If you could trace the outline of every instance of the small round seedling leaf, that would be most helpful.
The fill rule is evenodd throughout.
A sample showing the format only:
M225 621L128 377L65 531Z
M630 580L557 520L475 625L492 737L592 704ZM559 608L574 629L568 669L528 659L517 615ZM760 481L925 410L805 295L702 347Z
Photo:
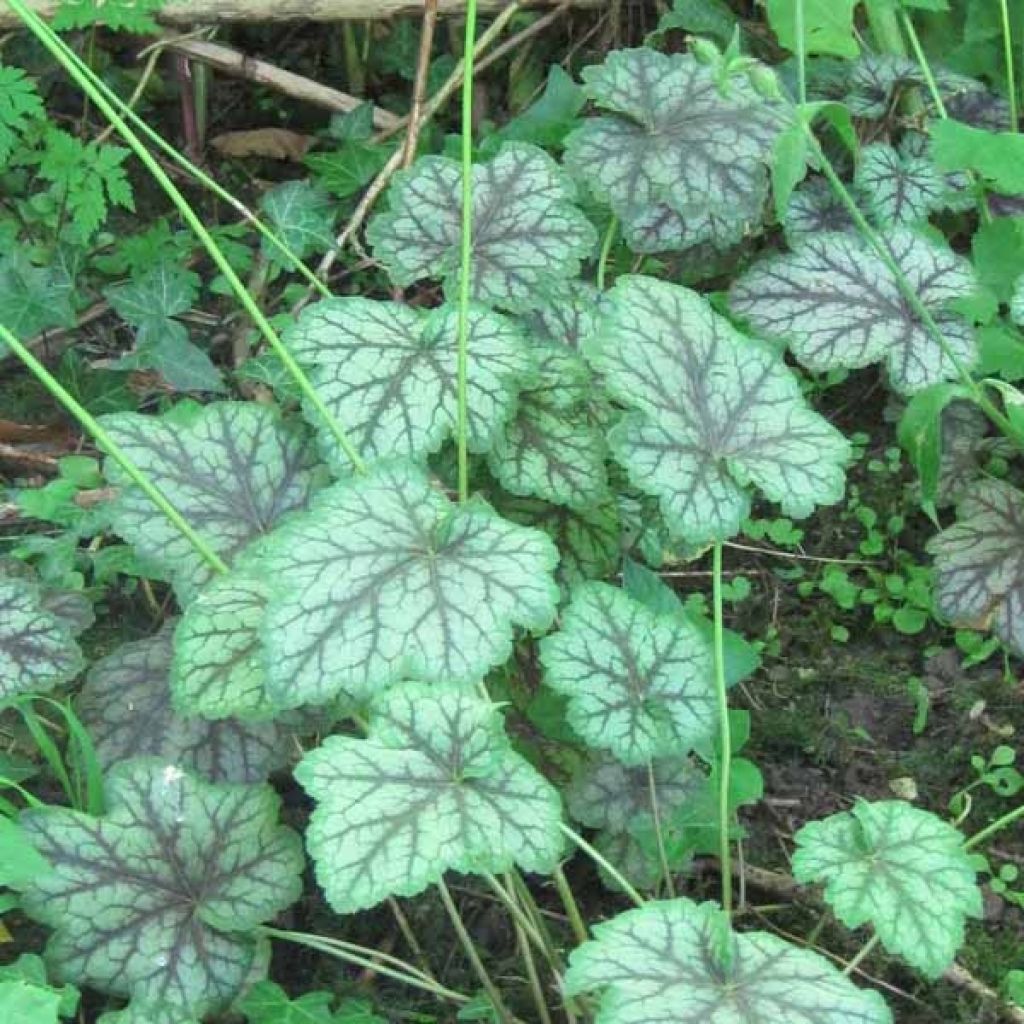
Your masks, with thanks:
M282 707L325 703L340 695L359 701L402 679L472 684L511 654L514 628L545 629L553 619L559 592L551 574L558 562L557 550L544 533L503 520L481 501L453 505L417 466L399 463L379 464L364 477L338 483L320 494L308 512L276 530L256 568L273 588L264 626L271 701Z
M658 499L671 532L688 543L698 544L734 535L750 513L752 484L791 517L805 517L819 504L832 504L843 496L844 468L851 452L844 438L806 404L795 377L772 349L739 334L725 319L713 312L704 297L684 288L641 276L620 277L610 295L612 310L585 347L588 358L604 379L610 393L629 410L610 435L611 449L636 487Z
M976 481L964 490L957 511L957 521L929 541L928 549L935 559L935 605L940 615L963 628L991 628L1008 647L1020 656L1024 656L1024 494L1003 481L986 478Z
M948 188L944 179L927 155L915 156L903 155L891 146L879 143L863 148L853 184L874 220L879 226L912 225L927 221L930 215L946 206Z
M524 142L505 143L491 161L474 166L472 187L473 235L471 298L485 305L516 311L530 309L579 273L581 261L591 255L597 243L596 231L575 204L574 183L543 150ZM443 280L445 294L453 300L458 294L462 197L461 166L457 160L428 155L397 176L390 194L391 209L376 216L366 232L375 254L398 285L407 286L424 279Z
M282 730L271 721L245 722L234 719L211 721L196 716L194 709L188 718L174 711L170 681L175 623L170 621L152 638L126 643L93 665L76 707L93 740L100 761L106 768L131 757L148 756L160 757L218 782L260 782L286 759Z
M255 403L222 402L206 405L186 423L131 413L115 414L101 418L104 428L124 451L142 469L200 535L223 558L230 560L253 540L265 535L284 514L304 506L320 480L314 452L302 427L284 422L273 408ZM121 491L112 508L114 530L170 577L180 598L186 603L211 575L211 569L191 545L139 489L128 482L117 464L108 458L104 473Z
M410 896L419 893L449 870L464 872L501 872L517 865L527 871L551 871L562 853L560 800L557 791L524 760L512 750L496 707L472 692L454 685L409 683L397 686L376 703L367 739L333 736L302 759L295 776L317 803L307 835L307 844L329 903L341 914L375 905L389 895Z
M429 313L403 304L349 297L324 300L305 309L297 323L285 331L284 340L301 364L309 370L318 394L345 429L357 450L368 460L393 456L420 458L437 451L457 427L458 312L450 306ZM533 378L534 358L523 330L509 318L476 306L469 313L468 444L472 452L487 452L500 428L512 414L518 391ZM320 441L332 464L347 473L352 466L317 411L307 406L307 417L320 432Z
M542 640L540 652L545 684L568 698L567 721L592 748L609 750L626 765L641 765L653 758L685 754L714 733L718 718L713 676L713 655L702 631L681 616L659 616L615 586L594 582L579 587L562 616L560 630Z
M852 233L840 233L806 237L794 252L765 258L735 283L730 294L731 308L765 338L788 345L802 364L816 373L842 367L857 368L884 361L894 389L910 395L942 380L958 378L958 370L905 299L894 275L868 243ZM970 323L947 309L952 301L972 295L977 287L970 265L946 247L904 229L890 229L883 237L896 264L942 332L946 345L962 364L970 366L978 356Z
M299 836L277 824L279 799L270 787L214 785L197 780L174 765L145 759L120 764L107 775L107 813L99 818L57 807L25 812L21 822L51 868L23 892L22 905L30 916L54 929L46 953L61 978L145 1002L167 1002L196 1014L225 1007L267 959L266 942L250 934L258 925L272 918L300 897L303 860Z
M804 826L795 836L797 847L791 865L797 882L824 882L826 900L841 921L850 929L871 923L887 951L899 955L930 977L938 977L952 962L963 942L966 917L982 916L982 898L968 854L963 848L963 835L937 816L902 801L858 802L853 809Z
M892 1016L878 992L859 989L823 957L764 932L733 933L723 912L715 904L679 899L651 903L594 926L595 938L572 952L565 980L567 994L600 993L597 1024L775 1024L892 1024Z

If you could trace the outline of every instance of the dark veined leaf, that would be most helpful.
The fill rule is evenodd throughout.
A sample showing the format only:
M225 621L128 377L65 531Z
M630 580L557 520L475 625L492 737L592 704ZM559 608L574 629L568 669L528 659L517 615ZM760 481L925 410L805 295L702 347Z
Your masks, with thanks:
M893 275L870 245L855 235L843 233L806 238L793 253L770 257L760 262L734 284L730 294L731 307L766 338L788 344L801 364L816 372L842 367L858 368L884 360L894 389L909 395L939 381L958 377L958 371L907 303ZM904 229L892 229L883 236L891 255L934 319L950 349L963 364L970 365L978 358L971 325L947 308L952 301L974 294L976 284L970 265L947 248Z
M472 692L451 684L409 684L398 685L375 703L368 739L333 736L307 755L295 770L296 778L318 803L307 833L307 844L329 903L341 914L372 906L390 895L415 895L449 871L500 872L516 864L528 871L551 871L558 862L563 846L560 830L561 804L557 791L510 747L497 707Z
M206 405L187 422L134 414L115 414L101 419L107 432L163 492L201 536L221 556L231 560L251 541L267 533L283 515L305 505L321 478L310 445L302 428L283 421L273 408L252 403L228 402ZM170 577L180 598L186 602L210 576L211 570L186 540L136 487L129 484L113 460L106 460L105 475L122 489L112 508L114 530Z
M288 181L276 186L264 195L261 201L261 208L278 236L300 260L329 249L334 243L332 228L335 210L332 200L325 192L306 181ZM289 268L289 261L279 250L264 239L261 244L265 255L274 264Z
M792 859L792 871L798 882L825 882L825 898L839 919L850 929L871 923L887 951L899 955L931 977L938 977L952 962L964 939L965 918L982 916L982 897L961 833L934 814L899 800L872 802L859 801L852 810L806 824L795 836L797 848Z
M93 665L76 707L94 742L100 762L107 767L136 756L155 756L218 782L261 782L286 759L285 734L274 722L210 721L191 714L187 717L176 712L171 700L170 679L174 625L171 621L154 637L127 643Z
M554 503L583 508L597 505L609 497L606 463L608 453L603 428L591 411L591 402L594 391L592 376L582 358L564 346L544 346L536 350L539 374L538 382L520 394L513 418L496 433L488 460L491 471L506 489L514 494L539 497Z
M186 1010L173 1004L162 1001L158 1002L133 1000L124 1009L108 1012L99 1017L97 1024L199 1024L195 1017Z
M645 764L652 758L686 754L713 734L718 722L711 649L700 629L680 616L659 616L618 588L595 582L579 587L561 618L561 630L543 639L540 649L545 684L568 698L567 721L592 748L607 749L627 765Z
M801 183L791 195L783 227L789 244L796 247L803 238L827 232L847 231L853 228L853 223L847 210L836 196L825 179L813 176Z
M593 285L584 281L574 281L567 284L564 291L547 299L523 317L533 334L545 340L579 350L584 340L597 330L605 304L604 294Z
M0 701L23 693L48 691L75 677L84 666L83 656L74 638L78 631L74 620L66 618L48 607L46 596L33 580L0 573Z
M794 517L807 516L817 504L831 504L842 497L849 446L843 437L805 403L795 376L769 348L739 334L724 318L714 313L704 298L689 290L645 277L620 277L610 295L612 311L585 347L589 359L605 380L610 393L630 410L609 436L613 454L625 466L634 485L657 498L672 533L693 545L733 535L750 513L750 483Z
M1002 481L987 478L976 481L965 490L957 510L957 522L930 540L928 548L935 560L935 602L940 615L962 627L991 628L1008 647L1020 656L1024 656L1024 494Z
M321 398L346 430L359 452L370 459L392 456L420 458L438 450L444 440L454 433L457 422L457 378L458 312L450 306L428 313L406 305L354 297L324 300L304 310L298 322L285 333L285 341L301 364L311 369L312 380ZM534 359L523 331L513 320L478 306L471 310L469 324L470 371L468 376L469 448L476 453L488 451L500 426L511 416L519 389L533 377ZM327 429L321 430L321 442L332 463L348 472L351 464ZM312 424L323 420L312 408L306 411Z
M473 267L472 298L484 305L523 311L534 306L579 272L580 264L596 247L596 231L574 205L575 191L572 181L545 152L528 143L507 142L491 161L473 167ZM456 160L432 156L419 159L410 170L396 177L391 193L391 210L376 216L366 232L375 254L396 282L405 287L423 279L443 279L446 295L454 299L458 288L461 228L461 166Z
M945 206L948 190L944 179L927 156L906 156L887 144L878 143L862 148L854 182L855 187L870 214L879 226L912 225L927 221L928 217Z
M505 521L480 501L453 506L420 469L406 463L379 464L366 476L339 483L319 495L308 513L277 529L257 569L273 588L264 627L271 699L282 708L324 703L340 695L362 700L400 679L473 683L510 655L514 626L543 630L552 622L559 593L551 575L558 561L557 549L543 533Z
M845 104L855 116L867 118L882 118L906 89L927 85L917 61L901 55L864 53L858 60L843 67L844 89L840 93ZM935 68L935 80L939 93L946 100L971 92L984 91L977 81L941 68Z
M699 64L692 55L667 55L645 48L611 52L604 64L583 71L588 95L608 113L588 120L567 139L566 157L568 168L600 198L608 202L621 221L628 243L639 252L688 248L703 242L732 243L758 223L767 190L767 166L771 159L774 138L783 121L777 109L768 105L743 78L731 79L723 90L712 68Z
M303 859L299 836L277 823L279 799L270 787L214 785L199 781L172 764L140 759L118 765L107 775L107 813L99 818L66 809L50 808L24 813L21 823L52 868L22 894L26 913L55 930L46 951L61 977L144 1002L166 1002L195 1014L226 1006L246 981L265 971L269 952L265 941L249 933L298 899Z
M597 1019L603 1024L717 1024L889 1024L893 1019L881 996L873 990L860 990L825 958L764 932L733 933L723 912L715 904L681 899L651 903L594 926L595 938L572 952L565 980L567 993L601 992Z
M936 504L941 507L959 502L973 482L981 476L983 464L988 456L1000 455L1012 458L1013 444L1000 437L989 437L988 432L989 420L972 402L960 400L952 402L943 409L940 423L941 449L938 472Z

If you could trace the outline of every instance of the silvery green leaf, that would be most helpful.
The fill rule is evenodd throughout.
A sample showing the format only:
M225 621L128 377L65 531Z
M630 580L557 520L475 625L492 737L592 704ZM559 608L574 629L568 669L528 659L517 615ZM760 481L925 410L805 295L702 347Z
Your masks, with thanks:
M990 628L1015 653L1024 657L1024 494L1001 480L983 478L970 485L964 492L957 510L957 521L932 539L927 546L935 562L935 600L938 613L955 624L965 627Z
M961 833L936 815L901 801L859 802L850 810L805 825L795 836L797 848L791 861L796 881L825 883L825 898L838 918L850 929L871 923L886 950L899 955L934 979L949 967L964 941L965 919L982 916L982 895Z
M613 51L602 65L589 67L582 72L589 95L606 113L588 120L567 139L566 162L572 173L587 184L597 197L608 202L621 221L627 238L642 251L691 246L717 238L715 233L724 229L729 241L741 235L757 204L755 197L764 197L774 138L783 120L778 109L763 101L745 79L734 78L721 87L714 70L697 62L693 55L665 54L645 48Z
M974 209L977 204L974 187L969 175L961 170L951 172L936 172L942 184L943 193L941 207L955 212L964 212ZM930 136L922 131L907 131L903 135L897 148L905 163L916 165L923 160L933 165Z
M594 581L578 588L561 617L560 629L542 640L540 652L545 684L568 698L567 721L592 749L607 749L626 765L642 765L655 758L686 754L715 733L718 719L712 653L703 632L683 617L660 617L616 587Z
M152 637L126 643L94 664L79 697L76 710L92 736L100 763L106 767L139 755L158 757L217 782L261 782L288 757L285 745L286 733L273 722L245 722L233 719L212 722L194 715L179 714L173 706L170 684L174 628L173 620Z
M332 228L335 212L332 200L326 192L307 181L288 181L274 187L263 196L260 204L264 214L277 235L300 260L329 249L335 243ZM279 250L264 239L261 244L265 255L274 264L287 268L289 261Z
M783 226L788 243L795 247L803 238L829 232L847 231L853 229L853 223L847 210L836 196L826 180L819 177L805 179L792 193Z
M305 309L297 323L285 331L285 341L299 362L309 369L318 394L344 426L357 450L368 460L391 456L420 458L437 451L457 426L457 382L458 312L448 305L429 313L406 305L354 297L323 300ZM533 377L534 359L522 329L511 319L477 306L469 311L468 444L472 452L487 452L500 428L512 414L518 390ZM350 464L333 435L323 428L320 440L332 463L348 472ZM308 419L316 426L323 422L315 410L307 408Z
M941 507L958 503L970 486L982 473L982 467L987 458L996 455L1013 458L1013 445L1001 436L991 437L988 433L989 421L976 405L968 401L952 401L944 408L941 415L941 449L936 503Z
M264 535L286 514L305 505L321 478L310 443L301 427L285 422L273 408L253 403L223 402L206 405L188 423L132 413L115 414L101 418L104 428L128 455L143 470L205 540L223 559L232 560L253 540ZM107 460L104 473L121 491L112 508L113 528L143 556L157 565L172 579L179 597L187 602L211 575L210 568L190 544L138 488L130 484L114 461Z
M910 395L942 380L958 378L958 371L905 300L894 276L870 245L853 234L840 233L806 238L794 252L764 258L734 284L730 294L731 308L765 338L787 344L802 364L816 373L841 367L858 368L884 360L894 389ZM978 358L971 324L947 308L952 301L973 294L977 285L970 265L947 248L904 229L890 229L883 238L899 268L937 324L950 350L968 367Z
M724 318L714 313L704 298L690 290L642 276L620 277L610 295L613 311L604 319L601 331L587 342L586 353L611 395L629 410L610 435L611 450L638 489L658 498L672 535L694 545L734 535L751 509L750 484L782 507L786 515L803 517L817 506L841 499L849 447L844 438L806 404L794 375L770 348L739 334Z
M915 61L901 55L864 53L858 60L848 65L847 93L844 97L845 104L855 116L867 118L881 118L887 113L900 91L912 86L921 86L925 84L920 68Z
M898 225L910 226L928 220L929 216L946 206L947 187L942 175L928 156L924 155L916 157L904 155L889 145L878 143L862 148L854 181L854 185L866 208L877 224L884 227Z
M593 285L583 281L572 281L567 284L562 292L547 299L523 317L532 334L541 339L579 350L584 339L596 331L605 305L603 294Z
M559 593L551 575L559 559L555 547L543 533L505 521L479 500L454 506L416 466L398 463L379 464L363 477L338 483L320 494L308 512L276 530L257 569L273 588L264 627L271 701L282 707L324 703L340 695L361 700L398 681L407 679L472 684L510 655L514 628L545 629L552 620Z
M1024 326L1024 273L1016 281L1012 298L1010 311L1012 320L1019 325Z
M45 692L75 677L84 666L82 652L75 641L76 629L74 620L63 617L47 607L46 596L38 585L30 579L0 573L0 701L25 693Z
M97 1024L200 1024L190 1012L171 1003L163 1002L144 1002L133 999L124 1009L105 1013L98 1018Z
M527 871L551 871L562 853L560 800L557 791L510 747L498 708L475 694L453 684L410 684L397 686L377 701L367 739L335 735L307 755L296 769L296 777L317 803L307 834L307 844L329 903L341 914L375 905L389 895L414 896L448 872L501 872L517 865Z
M25 812L20 821L51 868L24 891L21 904L29 916L54 929L46 954L61 978L145 1003L167 1002L199 1016L209 1010L225 1008L248 979L265 971L269 953L266 942L252 932L300 897L303 860L299 836L278 824L279 799L269 786L212 785L194 778L173 764L140 759L115 766L106 778L107 813L100 818L56 806Z
M571 180L545 152L528 143L505 143L491 161L473 166L473 267L472 298L482 304L515 311L533 308L579 272L581 261L591 255L597 243L595 230L574 204L575 190ZM461 228L461 166L456 160L431 155L418 160L409 170L397 176L392 188L390 211L376 215L366 233L376 255L398 285L407 286L424 279L443 280L446 296L455 299L458 289Z
M488 458L489 467L504 488L513 494L539 497L550 502L581 508L594 506L609 497L606 467L607 447L602 426L591 413L590 406L594 386L590 372L581 358L568 348L549 345L537 348L538 378L535 384L521 393L512 418L495 435Z
M599 993L597 1024L768 1024L892 1024L892 1016L878 992L859 989L825 958L765 932L733 933L722 911L715 904L678 899L650 903L593 926L595 938L572 952L565 980L567 994Z

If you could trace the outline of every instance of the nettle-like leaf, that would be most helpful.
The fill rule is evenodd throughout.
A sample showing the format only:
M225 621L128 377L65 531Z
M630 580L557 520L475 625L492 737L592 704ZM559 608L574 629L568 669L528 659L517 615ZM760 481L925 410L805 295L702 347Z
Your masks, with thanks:
M0 701L28 692L45 692L75 677L84 666L84 657L74 638L77 632L75 623L48 607L47 598L36 583L29 579L0 573Z
M795 377L773 350L739 334L724 318L714 313L704 298L686 289L643 276L620 277L610 295L612 308L601 329L585 346L589 360L604 378L609 392L630 410L609 435L613 454L625 467L634 486L658 498L671 532L695 545L735 534L751 511L750 484L781 505L787 515L805 517L819 504L829 504L841 499L849 447L844 438L805 403Z
M821 821L810 822L796 833L792 870L797 882L824 882L826 900L841 921L852 929L870 922L887 950L899 955L931 977L938 977L952 962L963 942L966 917L982 917L982 899L974 868L963 846L963 835L937 816L902 801L858 802L850 812L841 812Z
M591 411L593 388L592 375L581 358L566 347L545 346L537 349L539 381L520 395L513 418L496 434L488 460L489 467L505 489L514 494L539 497L554 503L585 508L598 504L609 497L606 463L608 453L603 428Z
M543 150L526 143L505 143L491 161L473 166L473 268L471 297L482 304L510 310L529 310L579 272L581 262L593 253L597 239L594 228L574 204L576 196L573 182ZM430 155L417 161L410 170L398 176L391 191L391 210L376 216L366 232L375 254L398 285L407 286L424 279L443 280L446 295L453 299L458 292L462 197L461 166L456 160Z
M274 722L210 721L190 713L187 717L175 711L170 686L174 625L172 620L153 637L127 643L95 663L79 696L77 709L94 742L99 759L105 767L137 756L155 756L219 782L260 782L286 758L285 733Z
M816 373L840 367L857 368L885 361L894 389L909 395L939 381L956 378L959 372L906 301L893 274L866 241L847 233L807 237L793 253L769 257L757 264L733 285L730 295L731 307L765 337L788 345L802 364ZM950 350L967 366L978 358L971 324L947 308L952 301L972 295L977 287L971 266L947 248L904 229L892 229L883 238L899 268L937 324Z
M627 765L646 764L651 758L685 754L714 733L718 719L713 677L713 656L703 632L682 617L659 616L615 586L591 582L579 587L561 618L561 629L541 642L540 652L545 684L568 698L567 721L591 747L608 749Z
M285 341L301 364L310 369L313 383L322 399L346 430L359 452L369 459L391 456L420 458L438 450L457 425L457 380L458 312L451 306L428 312L405 305L352 297L325 300L307 308L294 326L285 331ZM499 428L511 416L519 389L533 377L534 359L523 331L509 318L475 306L469 318L468 443L473 452L487 452ZM332 463L347 471L351 465L332 435L322 428L321 441ZM310 421L319 427L322 418L312 409L306 409Z
M296 770L296 778L318 803L307 833L308 847L329 902L341 914L375 905L389 895L415 895L449 871L499 872L517 865L528 871L552 871L562 852L560 799L556 790L521 757L512 751L497 708L472 692L451 684L409 684L395 687L375 704L368 739L333 736L305 757Z
M947 187L943 177L927 155L913 156L904 155L889 145L878 143L866 147L862 150L854 181L855 187L876 223L882 226L911 225L927 221L930 215L946 206Z
M98 818L59 807L25 812L21 824L52 869L34 879L21 898L27 914L54 929L46 954L61 978L145 1002L166 1002L198 1015L227 1005L246 981L265 971L270 949L251 932L295 901L301 893L302 852L299 836L278 824L279 799L270 787L214 785L199 781L172 764L140 759L114 767L106 778L107 814Z
M1024 494L1003 481L986 478L977 481L964 490L957 512L957 521L932 539L927 546L935 561L935 602L940 615L961 626L992 629L1012 651L1024 657Z
M723 912L715 904L679 899L651 903L594 926L595 938L572 952L565 980L567 993L601 992L596 1021L607 1024L783 1024L892 1024L892 1016L878 992L859 989L823 957L764 932L733 933Z
M583 73L588 94L606 113L588 120L567 139L566 166L600 198L608 202L622 223L628 243L639 252L689 247L711 239L722 244L737 240L760 221L774 139L783 121L778 109L765 102L745 79L734 78L722 88L714 70L698 63L692 55L660 53L648 48L613 51L602 65L586 68Z
M321 479L314 455L303 428L283 421L274 408L240 401L208 404L186 422L128 413L103 416L102 424L115 441L154 482L210 546L225 559L232 559L255 539L264 535L286 514L305 505ZM172 579L179 597L186 602L211 575L211 570L192 546L137 487L131 486L115 463L108 459L104 472L122 489L112 508L114 530Z
M324 703L340 695L361 700L402 679L473 683L510 656L514 626L543 630L552 622L559 593L551 575L558 561L557 550L545 534L501 519L481 501L454 506L418 468L407 463L378 464L367 476L338 483L318 496L309 512L275 531L258 569L273 589L264 626L271 700L283 707Z

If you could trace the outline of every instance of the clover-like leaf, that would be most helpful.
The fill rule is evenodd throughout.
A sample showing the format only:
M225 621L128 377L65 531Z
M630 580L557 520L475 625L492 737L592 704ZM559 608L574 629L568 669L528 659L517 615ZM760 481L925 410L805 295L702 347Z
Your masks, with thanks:
M214 550L225 559L232 559L251 541L267 533L284 514L304 506L321 478L311 446L302 427L284 422L273 408L253 403L227 402L206 405L187 422L123 412L102 418L106 431L153 481ZM171 578L180 597L186 602L210 576L211 570L198 553L139 489L129 484L113 460L106 461L105 473L122 490L111 511L115 530Z
M345 428L358 451L369 459L391 456L419 458L436 451L455 430L458 415L457 394L458 311L449 306L428 313L406 305L352 297L325 300L307 308L285 335L286 342L301 364L309 368L319 396ZM499 428L511 416L519 389L532 378L534 361L524 332L509 318L476 306L469 316L468 443L472 452L487 452ZM323 429L321 441L332 463L347 471L351 467L333 435ZM307 409L310 421L316 425L323 421L315 410Z
M0 573L0 700L30 692L44 692L73 678L84 666L83 654L74 639L77 631L74 621L62 616L48 606L47 597L32 579Z
M567 721L592 748L607 749L627 765L645 764L652 758L685 754L714 733L718 719L713 677L713 655L702 631L682 617L658 616L618 588L596 582L580 586L562 616L560 630L542 640L540 651L545 684L568 698Z
M556 790L511 748L496 706L458 685L409 683L396 687L376 702L368 739L332 736L300 762L295 777L318 803L307 833L307 844L329 903L341 914L369 907L392 895L414 896L448 871L498 872L516 865L528 871L550 871L562 853L560 800Z
M545 346L537 350L539 379L535 385L521 393L513 417L495 436L488 460L491 471L505 488L513 494L539 497L552 502L577 507L592 507L609 496L606 468L607 450L603 429L591 413L592 376L582 359L567 347Z
M723 912L715 904L679 899L651 903L594 926L595 938L571 953L565 988L571 996L587 992L601 993L596 1020L599 1024L788 1024L891 1024L893 1018L878 992L859 989L826 959L765 932L733 933Z
M1008 647L1020 656L1024 656L1024 494L1001 480L984 478L965 488L957 510L957 521L932 539L927 546L935 561L935 602L940 615L963 627L991 628Z
M579 272L581 261L592 253L597 243L595 229L573 203L576 191L571 180L545 152L525 142L505 143L491 161L474 166L472 188L473 232L471 297L482 304L510 310L529 310ZM391 191L391 209L375 217L366 232L375 254L398 285L407 286L424 279L441 279L450 299L458 294L462 198L461 165L455 160L431 155L417 161L410 170L397 176Z
M805 825L795 836L797 848L792 860L792 871L798 882L824 882L826 900L841 921L850 929L871 923L886 950L899 955L931 977L937 977L950 965L963 942L966 917L982 917L982 897L961 833L936 815L899 800L872 802L859 801L852 809Z
M770 257L756 265L733 285L730 297L732 310L749 320L754 329L767 338L788 344L799 362L817 373L840 367L858 368L885 361L894 389L909 395L939 381L958 377L957 368L907 302L894 275L867 242L852 234L840 233L806 238L793 253ZM903 229L891 229L883 238L896 264L938 326L950 351L964 364L970 365L978 358L973 331L968 321L948 310L950 302L974 293L977 284L969 264L946 247Z
M545 534L504 520L479 501L455 506L433 486L424 472L408 463L379 464L367 476L338 483L319 495L308 513L277 529L268 544L259 569L274 588L263 628L269 663L268 695L281 708L324 703L341 694L362 700L401 679L473 683L510 655L514 626L544 630L552 621L559 593L551 575L559 555Z
M94 742L99 759L105 767L137 756L156 756L219 782L260 782L286 757L282 741L285 734L274 722L209 721L192 714L186 717L174 711L170 686L174 625L172 620L151 638L127 643L93 665L76 707Z
M892 147L878 142L862 149L854 181L855 186L876 223L882 226L909 225L926 221L931 214L943 208L947 198L947 187L944 178L927 155L911 156L902 154Z
M807 516L816 505L836 502L842 495L849 446L843 437L805 403L794 375L771 349L739 334L723 317L713 313L705 299L690 290L645 277L620 277L610 295L613 306L599 333L588 341L585 351L614 397L630 410L610 434L611 449L637 488L658 498L671 531L694 545L735 534L751 509L748 484L755 484L766 497L781 504L787 516Z
M583 75L589 96L608 113L588 120L567 139L566 166L600 198L609 203L623 225L627 239L639 252L684 248L706 241L735 241L753 221L758 224L767 186L767 167L782 119L777 109L761 98L745 79L735 78L721 85L714 70L699 63L692 55L662 53L646 48L613 51L602 65L585 68Z
M299 836L278 824L279 799L269 786L210 785L186 774L176 765L137 759L114 767L106 778L107 813L99 818L60 807L25 812L21 824L52 869L34 879L21 898L26 913L54 929L47 952L61 979L90 984L106 992L149 1002L167 1002L199 1014L226 1006L245 982L266 969L267 943L250 933L299 898L303 860Z

